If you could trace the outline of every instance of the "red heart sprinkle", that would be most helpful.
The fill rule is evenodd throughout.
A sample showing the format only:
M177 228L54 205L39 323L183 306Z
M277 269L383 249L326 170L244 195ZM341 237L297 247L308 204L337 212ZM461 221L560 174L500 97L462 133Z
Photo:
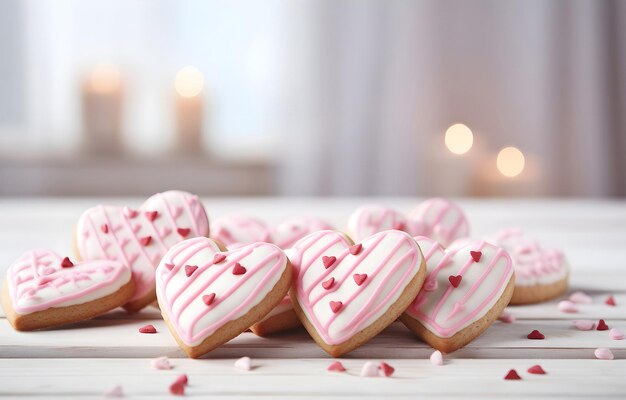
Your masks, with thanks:
M232 272L235 275L242 275L246 273L247 272L246 268L241 265L241 264L237 262L234 266Z
M405 226L404 223L397 221L393 223L393 229L396 230L404 230Z
M540 365L533 365L535 366L531 366L527 371L532 374L546 374L546 373Z
M109 232L109 228L108 224L104 223L106 224L101 225L101 229L104 234L105 232L105 234Z
M616 303L613 295L609 295L604 303L610 306L616 306Z
M139 239L140 244L143 246L147 246L151 243L152 239L151 236L147 236Z
M361 243L353 245L349 248L349 252L353 255L356 255L360 253L362 249L362 245Z
M354 274L353 277L355 281L358 286L361 286L367 278L367 274Z
M322 287L327 290L328 290L333 287L334 283L335 283L335 279L331 277L329 280L325 281L322 283Z
M148 211L144 213L148 219L148 220L153 221L157 218L159 214L158 211Z
M543 335L540 331L536 330L534 330L526 336L528 337L526 338L536 340L541 340L545 339L545 335Z
M214 294L216 293L210 293L210 294L202 296L202 300L207 306L212 304L214 301L216 295Z
M336 261L336 257L334 256L323 256L322 258L323 264L326 269L330 268L335 262Z
M597 325L596 330L600 331L604 331L609 329L608 325L607 325L603 319L600 319Z
M153 334L157 333L157 331L155 327L153 325L149 324L139 328L139 332L142 333L149 334Z
M392 375L394 373L395 369L395 368L384 362L381 362L379 369L383 372L384 376L388 377Z
M177 228L177 231L179 235L183 237L187 237L189 235L190 231L190 229L188 228Z
M341 362L333 362L327 367L327 371L345 372L346 370L346 369L342 364Z
M186 385L188 384L188 376L186 374L182 374L177 378L175 382L178 382L183 384Z
M506 380L521 380L521 378L518 374L515 369L511 369L506 375L504 378Z
M343 305L343 303L339 301L330 301L330 307L334 314L340 311Z
M451 276L453 275L449 276L449 281L454 288L457 288L459 285L462 279L462 277L461 275Z
M196 265L186 265L185 268L185 273L187 277L190 277L198 268L198 266Z
M60 264L62 268L69 268L74 266L74 265L69 258L70 257L64 257L61 262L61 264Z
M479 262L482 256L482 252L480 251L470 251L470 254L474 262Z
M175 266L174 264L165 262L164 265L167 269L171 271Z
M181 382L177 380L178 381L176 381L170 385L169 390L172 395L176 395L180 396L184 395L185 391L185 383Z
M214 264L218 264L225 260L226 258L227 257L223 254L219 254L219 253L214 255L213 262Z

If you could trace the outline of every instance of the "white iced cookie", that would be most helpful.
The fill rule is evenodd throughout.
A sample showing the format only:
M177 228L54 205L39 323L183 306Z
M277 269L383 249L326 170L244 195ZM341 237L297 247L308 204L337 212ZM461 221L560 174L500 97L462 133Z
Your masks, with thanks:
M469 223L462 209L456 204L444 198L431 198L420 203L413 211L408 214L409 225L410 225L409 231L416 236L423 236L431 238L444 246L448 246L454 241L461 238L467 238L470 234L470 228Z
M279 224L274 226L271 230L271 242L283 249L287 249L293 246L301 238L313 232L331 229L333 228L324 220L318 218L305 216L288 219Z
M244 245L257 242L271 242L270 230L268 226L257 218L238 214L230 214L218 218L213 221L211 225L211 237L231 249Z
M355 241L359 241L376 233L388 230L395 230L408 231L407 218L401 213L391 208L378 205L363 205L354 211L350 217L348 223L348 231L350 235Z

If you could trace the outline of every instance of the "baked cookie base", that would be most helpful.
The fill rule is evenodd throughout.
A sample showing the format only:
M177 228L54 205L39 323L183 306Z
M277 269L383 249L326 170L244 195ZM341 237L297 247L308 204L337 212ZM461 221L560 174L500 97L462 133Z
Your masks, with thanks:
M421 323L406 313L401 316L400 320L422 340L427 343L432 347L444 353L450 353L466 345L482 334L485 330L491 326L501 313L504 308L508 305L514 290L514 276L512 276L501 297L487 313L483 317L464 328L451 337L447 338L439 337L429 330Z
M134 281L131 277L131 280L116 291L106 296L85 303L62 307L53 307L48 309L27 314L20 314L15 311L8 292L8 287L6 281L3 285L1 299L2 303L7 319L16 330L21 331L28 331L53 327L57 326L81 321L93 318L125 304L134 293L135 285Z
M519 305L539 303L554 299L560 296L568 290L568 281L569 275L567 275L562 279L550 284L540 284L529 286L515 286L514 292L510 302L511 305Z
M250 330L255 334L262 337L296 328L302 325L301 324L300 320L294 310L290 309L261 321L251 326Z
M190 346L183 342L172 325L166 313L162 311L162 315L170 331L183 351L191 358L198 358L241 334L254 324L263 318L280 303L287 293L291 285L292 275L292 265L287 261L287 267L276 284L264 299L240 318L230 321L206 338L199 344L195 346ZM159 303L161 310L167 309Z
M348 340L342 343L334 345L326 343L317 332L314 326L305 315L297 301L297 296L293 288L290 293L290 297L294 306L294 310L304 326L312 337L324 351L334 357L340 357L361 346L370 340L396 320L413 301L421 288L426 276L426 264L422 256L422 262L417 273L406 287L396 302L390 306L388 310L379 318L370 325L357 333Z

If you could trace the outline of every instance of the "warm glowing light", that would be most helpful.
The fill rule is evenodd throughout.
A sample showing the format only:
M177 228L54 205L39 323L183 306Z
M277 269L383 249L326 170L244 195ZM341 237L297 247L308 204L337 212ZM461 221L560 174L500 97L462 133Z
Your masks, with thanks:
M468 152L471 148L473 144L473 134L469 127L463 124L459 123L451 126L446 130L445 137L445 142L446 146L452 153L459 154L463 154Z
M110 65L101 65L94 68L91 72L88 82L94 92L101 94L109 94L118 90L121 84L121 75L119 70L117 67Z
M175 80L175 88L177 93L182 96L189 98L194 97L200 94L203 88L204 80L202 73L196 68L192 66L186 66L177 73Z
M525 158L522 152L518 149L514 147L506 147L501 150L498 154L497 159L497 167L501 174L508 177L514 177L520 174L524 170L525 164Z

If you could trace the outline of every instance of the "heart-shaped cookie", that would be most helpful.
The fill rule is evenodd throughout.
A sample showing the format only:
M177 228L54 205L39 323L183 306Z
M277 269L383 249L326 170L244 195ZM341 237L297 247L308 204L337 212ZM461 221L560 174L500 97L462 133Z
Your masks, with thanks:
M417 206L418 207L408 214L408 218L410 227L409 232L416 236L424 236L435 240L444 246L448 246L454 241L461 238L467 238L470 234L470 225L462 209L456 204L444 198L432 198L424 201Z
M316 231L334 229L326 221L313 217L304 216L288 219L271 228L271 242L283 249L287 249L291 247L299 240L305 236Z
M401 213L391 208L373 204L371 205L364 205L355 210L350 217L348 223L348 231L350 235L354 240L359 241L379 232L389 230L399 230L411 233L407 218Z
M505 250L484 241L464 241L458 246L454 246L446 250L437 242L425 237L415 237L423 252L427 267L427 277L419 294L401 317L401 321L423 340L438 350L448 353L462 347L484 332L493 323L508 304L514 289L514 273L510 256Z
M198 237L182 242L172 247L164 256L156 271L157 298L164 318L181 348L191 357L196 358L235 337L263 318L268 313L283 299L291 283L291 266L284 252L275 245L261 242L250 244L228 252L212 239Z
M248 244L258 242L271 242L270 230L264 222L256 218L244 215L236 214L230 214L215 219L212 223L212 232L211 237L230 249L233 249Z
M124 304L130 297L135 289L130 269L122 264L114 261L100 260L73 264L67 257L63 258L50 250L38 249L27 252L12 264L7 271L7 278L2 295L2 304L9 321L16 330L34 330L89 319Z
M356 245L344 234L334 231L320 231L309 235L297 242L289 253L296 277L290 293L296 312L311 335L324 350L333 356L340 356L362 345L394 321L406 308L418 293L425 276L425 267L420 249L414 239L405 232L394 230L378 232Z
M175 244L189 238L209 235L208 219L203 206L197 196L181 191L168 191L150 196L139 209L106 205L100 205L89 209L80 216L75 235L75 247L78 258L84 260L106 259L118 261L131 268L136 286L134 295L124 307L130 311L137 311L154 301L154 270L167 250Z

